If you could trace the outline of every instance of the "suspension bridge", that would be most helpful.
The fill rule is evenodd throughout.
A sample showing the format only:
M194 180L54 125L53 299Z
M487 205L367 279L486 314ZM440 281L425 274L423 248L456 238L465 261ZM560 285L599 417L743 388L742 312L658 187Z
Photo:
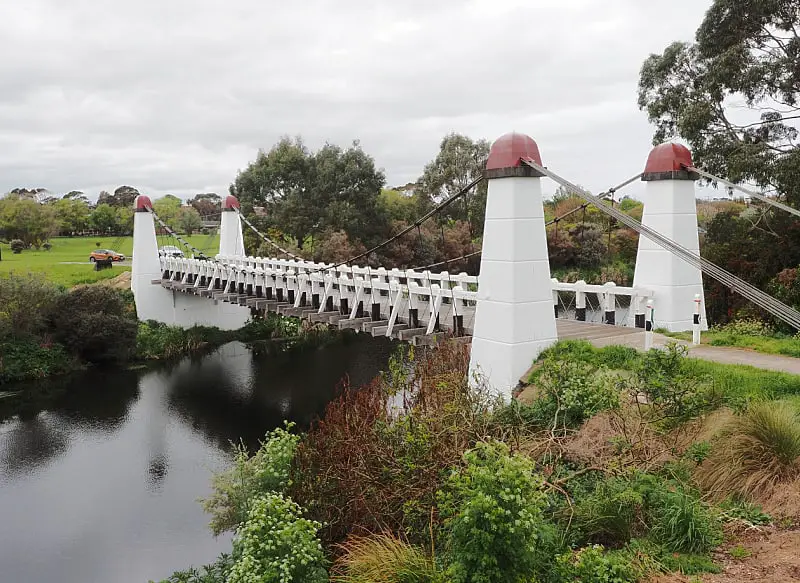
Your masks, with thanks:
M507 398L538 354L561 338L620 337L643 331L648 339L656 327L674 332L706 329L702 274L717 280L782 321L800 330L800 313L700 256L696 209L695 182L702 177L721 182L778 209L800 216L796 209L695 168L688 148L671 143L658 146L649 154L644 171L596 197L544 166L536 141L523 134L513 133L500 137L491 148L484 175L451 196L403 230L369 250L338 264L317 263L297 256L260 231L242 214L236 197L229 196L222 202L219 253L210 258L177 235L157 216L147 195L135 201L133 272L131 283L140 319L182 326L206 325L237 330L255 313L273 312L377 336L384 336L419 344L435 344L443 335L471 342L471 372ZM640 234L633 285L566 283L551 279L541 183L547 177L584 200L583 209L590 205ZM370 266L370 256L407 235L473 189L482 180L489 182L482 249L444 263L480 255L480 275L432 271L433 265L412 269ZM604 201L638 179L645 182L643 217L641 223ZM246 256L242 228L249 228L276 251L274 257ZM193 254L188 258L159 254L156 223Z

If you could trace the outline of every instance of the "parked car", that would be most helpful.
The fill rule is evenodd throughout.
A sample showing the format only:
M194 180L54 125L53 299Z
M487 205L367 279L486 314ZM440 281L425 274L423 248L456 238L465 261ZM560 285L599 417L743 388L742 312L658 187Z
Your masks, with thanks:
M123 261L127 258L124 255L113 250L105 249L96 249L90 254L89 259L90 262L103 261L110 259L115 262L119 261Z
M174 246L162 246L159 250L159 256L180 257L184 257L184 253L178 248Z

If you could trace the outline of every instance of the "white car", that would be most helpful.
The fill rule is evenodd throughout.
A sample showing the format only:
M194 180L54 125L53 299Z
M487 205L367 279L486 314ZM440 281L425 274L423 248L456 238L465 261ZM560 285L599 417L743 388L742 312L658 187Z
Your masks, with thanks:
M180 257L184 257L184 253L178 248L174 246L164 246L159 249L159 255L161 256Z

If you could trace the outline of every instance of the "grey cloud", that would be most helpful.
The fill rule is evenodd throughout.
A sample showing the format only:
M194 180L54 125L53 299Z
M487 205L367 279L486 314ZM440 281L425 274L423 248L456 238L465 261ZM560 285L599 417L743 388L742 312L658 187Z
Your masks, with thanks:
M538 140L547 164L596 191L641 169L650 147L651 128L636 107L637 71L647 55L678 39L690 40L711 0L675 0L670 10L637 0L536 0L405 1L313 0L297 4L243 0L227 3L183 0L110 3L97 0L30 0L0 5L0 192L19 186L44 186L57 193L76 188L95 194L100 189L128 183L155 194L226 190L238 171L254 158L258 148L268 148L282 135L302 135L312 148L328 141L345 145L356 138L386 171L390 185L412 181L435 154L441 137L451 130L490 140L512 129L528 133Z

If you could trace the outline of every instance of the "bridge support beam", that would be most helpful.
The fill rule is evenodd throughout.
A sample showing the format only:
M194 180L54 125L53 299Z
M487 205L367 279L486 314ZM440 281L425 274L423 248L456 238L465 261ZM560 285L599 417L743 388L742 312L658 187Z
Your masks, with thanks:
M245 256L242 228L241 220L237 211L240 207L238 200L233 196L227 196L224 200L222 204L220 231L220 243L219 254L226 256Z
M512 133L501 137L493 144L487 164L488 193L479 286L471 353L470 379L474 386L485 384L494 392L509 401L518 382L540 352L555 343L557 338L542 198L541 176L519 160L530 158L541 165L539 150L534 140L525 135Z
M643 224L657 231L696 254L700 254L696 209L695 181L700 177L685 170L683 165L692 167L691 152L683 145L668 143L658 146L650 153L642 179L645 183ZM696 295L703 299L702 272L645 237L640 235L634 281L634 286L653 290L655 328L664 328L672 332L692 330ZM702 300L700 316L702 330L708 330L705 314L705 302Z

